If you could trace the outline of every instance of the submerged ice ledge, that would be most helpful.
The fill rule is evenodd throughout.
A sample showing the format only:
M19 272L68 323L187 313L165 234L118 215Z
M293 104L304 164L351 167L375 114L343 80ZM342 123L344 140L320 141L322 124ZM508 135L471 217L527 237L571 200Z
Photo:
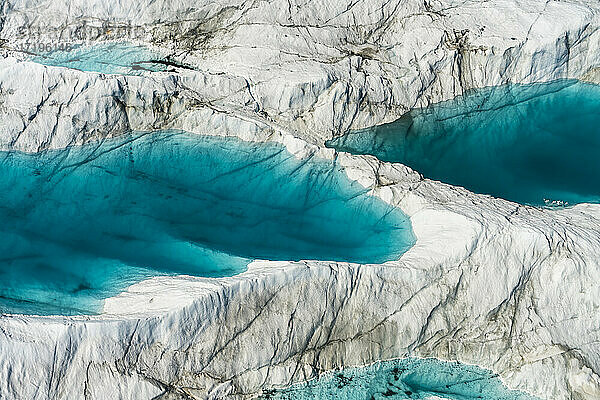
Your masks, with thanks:
M295 385L288 388L268 391L258 398L262 400L330 400L393 399L417 399L468 400L482 399L489 400L536 400L537 398L523 392L509 389L504 386L496 373L475 366L432 359L408 358L396 360L379 362L369 366L351 368L327 373L309 382Z
M337 162L317 158L297 159L282 146L271 143L250 143L234 138L210 137L171 131L122 136L101 142L32 154L13 152L0 153L0 218L4 234L0 246L0 311L13 313L70 314L98 312L104 298L115 295L133 282L159 274L186 274L204 276L229 276L243 271L251 259L282 260L312 259L363 263L379 263L397 259L415 242L409 219L399 210L370 195L366 189L348 180Z

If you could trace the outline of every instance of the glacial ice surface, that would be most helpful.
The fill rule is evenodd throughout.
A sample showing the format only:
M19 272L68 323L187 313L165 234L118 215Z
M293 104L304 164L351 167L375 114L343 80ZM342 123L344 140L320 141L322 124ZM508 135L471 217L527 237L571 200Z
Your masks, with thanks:
M392 123L353 132L328 142L327 146L352 153L375 155L382 160L406 164L429 178L464 187L475 192L492 195L525 204L538 205L558 205L588 202L600 203L600 184L598 177L600 166L600 86L573 80L559 80L547 83L505 85L474 90L452 100L436 104L430 107L411 111Z
M50 66L60 66L85 71L98 72L108 74L119 74L134 75L144 71L150 71L154 72L167 70L168 62L159 54L144 46L123 42L110 42L91 45L76 45L69 49L59 49L48 52L42 52L31 57L31 61Z
M523 392L508 389L502 383L498 376L492 372L475 366L451 362L446 362L435 359L425 359L409 358L398 360L380 362L366 367L345 369L341 371L328 373L315 380L265 394L261 399L282 400L334 399L347 400L412 399L432 399L465 400L477 399L512 400L534 400L535 398Z
M313 157L300 160L278 144L244 142L236 138L210 137L178 132L164 132L131 134L97 143L37 153L0 152L0 217L2 234L0 244L0 312L44 314L78 314L98 311L104 298L115 295L130 283L158 274L187 274L205 276L228 276L244 271L250 259L289 260L312 259L373 263L396 259L414 243L409 217L371 194L357 183L350 181L336 162Z

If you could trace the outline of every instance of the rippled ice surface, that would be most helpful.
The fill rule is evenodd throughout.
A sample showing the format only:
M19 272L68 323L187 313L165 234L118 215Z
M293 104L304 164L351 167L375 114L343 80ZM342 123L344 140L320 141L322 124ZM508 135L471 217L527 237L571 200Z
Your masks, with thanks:
M349 368L338 372L326 374L315 380L263 395L262 399L283 400L327 400L331 399L348 400L416 399L438 399L461 400L481 399L486 400L534 400L535 398L522 392L507 389L495 374L490 371L474 366L429 359L413 359L382 362L364 368Z
M111 42L88 45L78 45L66 50L58 49L54 51L41 53L31 58L32 61L45 65L66 67L86 71L99 72L109 74L138 74L143 71L163 71L167 70L169 63L158 53L144 46L123 42Z
M395 122L369 129L354 132L329 142L330 147L354 153L374 155L383 160L403 163L422 173L426 177L461 186L479 193L488 194L526 204L539 205L568 204L587 202L600 202L600 86L571 80L564 80L540 84L499 86L476 90L450 101L437 104L425 109L413 110Z
M203 276L225 276L243 272L251 259L289 260L312 259L378 263L399 258L414 242L409 220L402 212L386 204L346 177L345 173L334 162L315 158L298 160L279 145L244 142L238 139L200 136L178 131L124 136L102 142L61 150L30 154L15 152L0 152L0 312L89 314L100 310L102 299L116 294L129 284L153 275L182 273Z

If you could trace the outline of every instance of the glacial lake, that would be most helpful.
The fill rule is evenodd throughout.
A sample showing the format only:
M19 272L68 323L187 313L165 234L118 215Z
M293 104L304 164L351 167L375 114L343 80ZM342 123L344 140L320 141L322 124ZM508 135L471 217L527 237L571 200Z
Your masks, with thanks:
M412 110L395 122L349 133L326 143L329 147L356 154L371 154L385 161L402 163L422 173L425 177L466 188L477 193L487 194L525 204L540 206L567 205L585 202L600 203L600 86L573 80L560 80L547 83L490 87L471 91L460 97L425 108Z
M166 71L171 63L164 59L163 55L146 47L126 42L109 42L90 45L75 45L46 52L32 51L35 55L31 57L31 61L50 66L59 66L83 71L98 72L108 74L138 75L144 71L156 72L161 71Z
M317 158L297 159L279 144L245 142L238 139L195 135L183 132L156 132L131 134L97 143L37 153L0 152L0 216L2 235L0 243L0 312L35 314L92 314L100 311L103 299L117 294L130 284L155 275L184 274L208 277L230 276L243 272L252 259L285 260L304 259L375 263L398 259L415 241L409 218L349 179L337 162Z
M365 367L344 369L340 371L327 373L314 380L284 389L271 391L259 398L263 400L358 400L408 399L487 400L533 400L537 399L521 391L509 390L493 372L474 366L451 362L445 362L435 359L425 359L410 358L398 360L381 362Z

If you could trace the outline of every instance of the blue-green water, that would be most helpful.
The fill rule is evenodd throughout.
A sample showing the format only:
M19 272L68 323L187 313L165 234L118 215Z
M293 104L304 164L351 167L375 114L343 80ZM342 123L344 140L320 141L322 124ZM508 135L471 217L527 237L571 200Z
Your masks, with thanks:
M264 394L260 399L283 400L326 400L330 399L349 400L413 399L426 399L436 396L441 399L460 400L482 399L487 400L534 400L534 397L519 391L509 390L493 372L474 366L450 362L445 362L434 359L420 359L411 358L382 362L367 367L357 368L349 368L338 372L326 374L315 380L302 384Z
M429 178L464 187L478 193L488 194L525 204L542 205L558 202L564 204L600 201L600 86L571 80L562 80L543 84L509 85L476 90L450 101L411 111L393 123L353 132L329 142L328 146L347 152L374 155L383 160L406 164Z
M90 45L76 45L71 48L59 49L52 51L39 53L31 58L32 61L49 66L59 66L86 71L99 72L109 74L120 74L135 75L145 71L157 72L167 70L169 63L159 54L146 47L123 42L112 42Z
M288 260L312 259L378 263L399 258L414 242L409 220L400 210L391 207L348 179L342 169L333 162L314 158L299 161L279 145L244 142L238 139L200 136L179 132L160 132L149 134L132 134L94 144L33 154L0 152L0 311L43 314L97 313L103 299L116 294L129 284L154 275L181 273L204 276L225 276L243 272L251 259Z

